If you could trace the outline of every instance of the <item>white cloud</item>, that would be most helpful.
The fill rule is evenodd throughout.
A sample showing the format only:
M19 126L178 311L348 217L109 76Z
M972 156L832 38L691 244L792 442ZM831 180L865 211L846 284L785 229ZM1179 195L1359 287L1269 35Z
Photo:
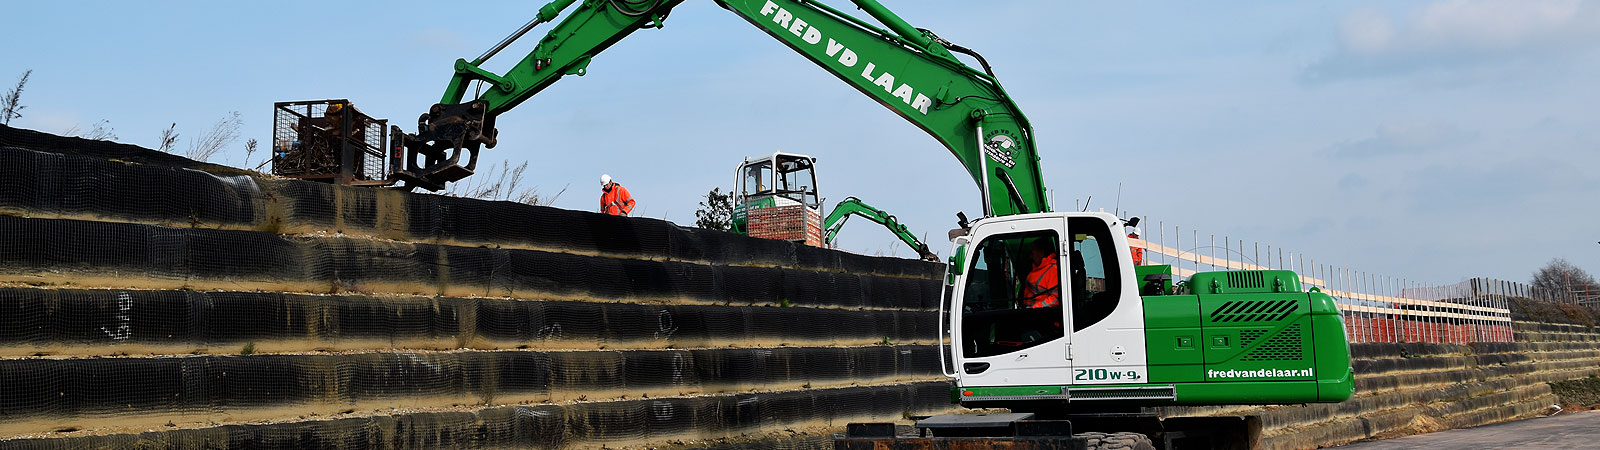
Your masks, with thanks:
M1396 34L1395 27L1390 18L1379 11L1368 9L1363 9L1350 13L1341 23L1341 42L1352 52L1364 54L1379 53L1390 47L1393 43Z
M1574 0L1439 0L1400 18L1380 10L1368 8L1353 10L1340 21L1338 49L1306 68L1302 79L1313 82L1417 73L1497 64L1532 59L1562 61L1600 49L1600 3Z
M1412 31L1413 37L1419 46L1460 46L1484 49L1504 49L1555 44L1571 35L1593 34L1593 20L1585 21L1580 18L1581 3L1576 0L1446 0L1431 4L1419 14Z
M1373 136L1341 142L1330 146L1327 150L1334 156L1356 158L1389 155L1422 153L1467 144L1477 138L1477 133L1463 130L1452 124L1432 122L1405 122L1401 123L1384 124L1377 129Z

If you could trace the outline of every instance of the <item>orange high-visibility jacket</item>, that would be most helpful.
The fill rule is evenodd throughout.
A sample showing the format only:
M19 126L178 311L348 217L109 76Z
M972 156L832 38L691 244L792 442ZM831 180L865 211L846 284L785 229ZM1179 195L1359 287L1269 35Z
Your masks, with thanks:
M1060 303L1061 295L1059 275L1059 258L1052 254L1047 256L1036 263L1034 268L1026 276L1023 295L1029 308L1040 308L1056 306Z
M1132 259L1132 264L1136 266L1143 265L1144 255L1145 252L1143 248L1137 247L1130 247L1130 251ZM1137 235L1129 234L1128 237L1134 239L1138 239Z
M626 216L630 214L636 204L628 190L617 183L613 182L610 186L603 188L602 195L600 200L601 212L606 214Z

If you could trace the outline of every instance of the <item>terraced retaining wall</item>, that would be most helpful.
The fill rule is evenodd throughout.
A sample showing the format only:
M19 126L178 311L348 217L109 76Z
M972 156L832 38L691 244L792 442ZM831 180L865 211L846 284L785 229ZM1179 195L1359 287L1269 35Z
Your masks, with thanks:
M816 447L850 421L895 420L952 409L932 348L941 266L913 260L871 257L677 226L661 220L617 217L517 204L270 179L124 145L0 129L0 448L173 446L199 448L274 446L352 448L707 446Z
M1587 379L1600 373L1600 329L1583 325L1514 321L1516 343L1474 343L1469 345L1368 343L1352 345L1356 396L1344 403L1270 407L1162 408L1154 411L1169 415L1258 415L1263 425L1261 449L1313 449L1367 439L1393 437L1535 417L1559 411L1551 406L1583 399L1563 399L1552 392L1551 383Z
M870 257L681 227L660 220L623 218L515 204L270 179L131 146L53 136L0 126L0 448L121 448L148 445L199 448L311 447L334 448L631 447L832 448L827 436L852 421L891 421L952 410L934 350L940 266L909 260ZM1354 344L1357 397L1342 404L1271 407L1163 408L1166 415L1249 414L1262 418L1264 448L1296 449L1539 415L1560 401L1547 384L1600 374L1600 338L1592 314L1527 303L1514 310L1516 342L1464 345Z

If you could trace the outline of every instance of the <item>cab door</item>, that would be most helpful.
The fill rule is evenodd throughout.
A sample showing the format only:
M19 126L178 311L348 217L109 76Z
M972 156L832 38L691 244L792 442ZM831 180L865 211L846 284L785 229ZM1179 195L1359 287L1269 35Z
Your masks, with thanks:
M1062 249L1066 221L1058 215L1022 215L982 223L974 228L963 261L957 258L962 272L952 279L950 309L953 369L962 386L1021 386L1066 384L1072 368L1068 353L1071 336L1066 332L1070 319L1061 285L1066 278Z
M1063 283L1070 306L1072 353L1075 365L1069 384L1082 385L1148 383L1146 342L1143 303L1138 291L1120 220L1105 213L1087 213L1067 216L1068 240L1065 259L1069 272Z

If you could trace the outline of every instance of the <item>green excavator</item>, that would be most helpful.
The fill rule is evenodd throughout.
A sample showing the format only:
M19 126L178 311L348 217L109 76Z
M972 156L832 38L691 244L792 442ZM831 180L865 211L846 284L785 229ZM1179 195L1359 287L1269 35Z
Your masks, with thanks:
M754 237L783 240L814 246L833 247L838 234L851 216L861 217L884 227L917 253L921 259L938 263L938 257L893 215L874 207L855 197L849 197L835 204L834 209L824 218L821 213L824 198L820 197L815 174L816 157L779 151L769 155L746 158L737 169L731 222L733 232Z
M834 208L824 220L824 242L830 246L834 245L835 239L847 220L853 216L860 217L883 226L904 243L918 253L921 259L932 262L938 262L938 256L924 243L893 215L870 205L854 196L845 199L835 204Z
M967 406L1010 408L1011 414L935 416L916 422L930 437L895 436L893 427L861 423L835 442L838 448L974 448L987 445L1011 448L1096 448L1114 444L1124 448L1177 447L1249 448L1260 436L1252 417L1162 417L1139 412L1147 406L1340 402L1352 396L1353 379L1345 330L1333 297L1305 286L1294 272L1281 270L1200 272L1174 285L1171 267L1132 265L1123 220L1106 213L1053 211L1043 186L1033 127L980 54L908 23L875 0L851 0L873 22L813 0L711 0L929 134L958 160L978 188L983 217L970 221L959 212L946 272L938 341L944 373L953 381L951 400ZM471 174L478 150L496 144L495 119L567 75L583 75L600 52L639 29L661 28L679 0L558 0L545 5L527 25L478 58L458 60L443 99L420 118L416 134L395 133L392 149L410 160L397 174L411 185L434 189ZM539 24L555 22L519 64L501 75L480 68L485 61ZM481 94L467 99L472 82L483 83ZM958 55L973 59L982 69L970 67Z

